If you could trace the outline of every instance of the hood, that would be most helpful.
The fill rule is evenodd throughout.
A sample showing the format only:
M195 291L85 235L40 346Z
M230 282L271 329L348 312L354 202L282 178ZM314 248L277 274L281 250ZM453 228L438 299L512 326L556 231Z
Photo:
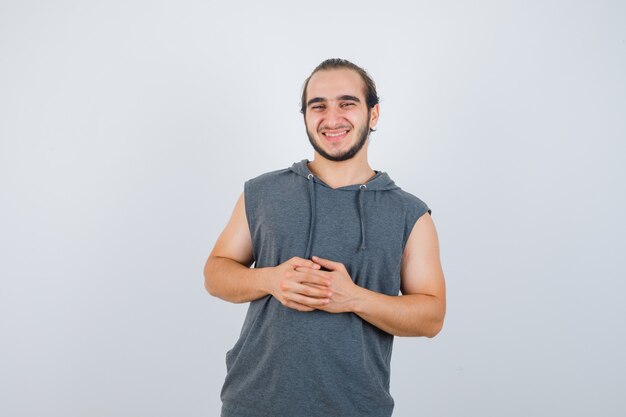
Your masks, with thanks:
M354 184L336 188L336 190L355 191L359 191L362 189L368 191L383 191L397 189L399 188L386 172L376 171L376 175L364 184ZM308 165L309 161L308 159L304 159L299 162L295 162L289 169L295 173L309 180L310 175L314 182L328 188L331 188L309 170Z
M361 230L361 239L360 250L366 250L366 230L364 210L365 210L364 197L365 193L375 191L387 191L399 188L389 176L386 172L376 171L376 175L364 184L354 184L336 188L333 190L352 192L357 192L358 196L355 202L358 206L359 217ZM299 162L295 162L290 168L292 172L303 177L307 180L309 190L311 218L305 259L309 259L311 255L311 249L315 228L315 222L316 218L315 209L315 189L316 185L333 189L329 186L311 172L308 167L309 159L304 159Z

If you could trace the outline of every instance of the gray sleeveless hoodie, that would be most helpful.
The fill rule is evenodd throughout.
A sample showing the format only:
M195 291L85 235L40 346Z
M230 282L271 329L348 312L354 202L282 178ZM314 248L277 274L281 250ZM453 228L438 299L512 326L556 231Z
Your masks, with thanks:
M389 391L391 357L393 337L352 313L331 314L318 310L303 313L286 307L269 295L251 302L238 340L226 356L227 375L221 393L223 417L386 417L392 414L394 403ZM432 212L423 201L398 187L386 173L377 171L375 176L365 184L356 184L333 189L311 173L306 158L288 168L270 172L249 180L244 185L245 208L252 240L256 268L276 266L295 256L309 259L314 255L343 263L355 283L370 290L389 295L398 295L400 290L400 273L403 250L414 223L427 211Z

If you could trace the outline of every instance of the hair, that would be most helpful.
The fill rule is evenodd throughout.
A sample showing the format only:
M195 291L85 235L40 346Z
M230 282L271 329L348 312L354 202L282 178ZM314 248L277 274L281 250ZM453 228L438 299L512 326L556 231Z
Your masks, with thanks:
M302 92L300 113L305 114L306 110L306 96L308 84L311 78L316 72L324 70L341 69L349 69L358 73L365 84L365 89L364 93L368 110L372 108L379 103L379 99L374 81L364 69L347 60L338 58L333 58L331 59L327 59L317 66L305 81Z

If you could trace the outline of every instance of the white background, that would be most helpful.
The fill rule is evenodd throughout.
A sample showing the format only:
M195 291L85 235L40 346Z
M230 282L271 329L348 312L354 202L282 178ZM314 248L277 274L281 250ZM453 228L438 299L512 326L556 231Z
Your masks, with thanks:
M395 338L391 389L396 401L395 416L623 416L626 412L625 277L626 135L626 3L617 1L262 2L160 1L3 1L0 11L0 416L218 416L225 354L237 338L246 308L211 297L204 291L202 271L206 259L247 179L313 156L298 109L302 82L323 59L342 56L366 68L378 84L382 117L369 149L372 168L388 172L398 185L423 199L431 208L439 234L449 305L444 330L435 338Z

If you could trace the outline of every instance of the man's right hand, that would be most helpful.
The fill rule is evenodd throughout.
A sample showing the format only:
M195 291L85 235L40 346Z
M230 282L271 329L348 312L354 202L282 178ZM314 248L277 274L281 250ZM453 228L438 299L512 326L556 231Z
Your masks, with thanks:
M311 311L315 309L315 306L322 306L328 304L331 293L328 286L330 283L329 279L316 275L310 274L305 271L296 271L295 269L299 267L310 268L314 270L320 270L320 265L312 261L297 257L294 257L275 267L266 268L268 273L269 293L273 296L285 306L300 311Z
M245 210L245 197L242 191L226 227L219 237L205 265L204 272L206 290L212 295L231 302L238 303L250 302L270 294L285 306L301 311L310 311L327 303L330 296L326 277L319 275L320 265L310 260L294 257L275 267L250 268L254 261L252 241ZM305 267L299 271L294 270L299 267ZM311 274L315 270L316 274Z

